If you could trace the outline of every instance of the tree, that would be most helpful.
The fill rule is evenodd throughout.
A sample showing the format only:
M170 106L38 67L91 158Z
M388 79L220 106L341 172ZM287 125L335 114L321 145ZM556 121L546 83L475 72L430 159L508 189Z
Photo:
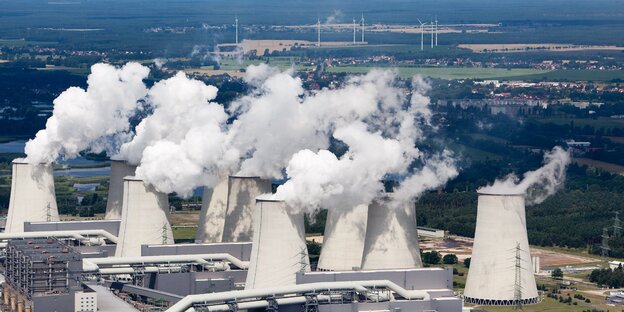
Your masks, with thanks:
M456 264L458 263L458 259L456 255L452 254L447 254L442 258L442 262L445 264Z
M464 259L463 263L466 268L469 268L470 267L471 259L472 258L468 258Z
M551 277L555 279L562 279L563 277L563 271L559 268L557 268L553 270L551 274Z
M422 259L424 263L429 264L436 264L440 263L442 257L441 256L438 252L434 250L434 251L422 253Z

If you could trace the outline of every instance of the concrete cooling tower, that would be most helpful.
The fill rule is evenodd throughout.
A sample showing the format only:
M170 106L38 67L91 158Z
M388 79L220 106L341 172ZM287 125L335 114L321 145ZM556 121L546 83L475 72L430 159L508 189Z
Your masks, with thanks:
M222 241L225 218L227 209L228 181L228 177L220 180L218 184L213 189L205 187L202 199L202 205L196 238L196 243L218 243Z
M422 267L419 248L415 210L414 206L410 205L395 207L391 205L391 197L376 200L369 206L367 228L363 255L362 268L364 270L401 269L409 269Z
M123 190L124 186L123 179L127 176L135 176L136 165L129 165L126 161L118 160L111 160L110 165L110 176L105 219L110 220L112 219L117 220L122 218L122 212Z
M296 273L302 271L310 271L310 267L305 238L304 220L303 213L293 213L284 201L258 199L255 208L253 222L254 226L253 241L249 268L246 281L245 289L254 289L292 285L296 285Z
M17 232L24 232L24 221L59 221L58 209L56 201L52 165L35 165L29 164L20 159L15 159L12 163L12 181L8 213L6 223L6 233Z
M488 305L515 305L519 299L521 304L531 304L539 302L539 298L533 273L526 228L525 208L524 195L512 194L479 194L477 220L471 261L464 293L464 300L468 303Z
M134 177L125 177L122 208L122 213L119 236L115 256L119 257L141 256L141 245L146 244L172 244L174 243L172 230L168 218L168 211L169 207L168 198L166 194L158 192L151 186L146 186L141 179Z
M318 264L318 270L325 271L341 271L352 270L355 268L361 268L365 240L368 215L368 205L360 205L350 209L339 210L331 208L328 212L323 243Z
M253 212L255 205L255 198L259 195L272 192L271 181L257 177L250 177L230 176L228 183L228 191L227 208L224 225L222 242L246 242L251 241L253 232Z

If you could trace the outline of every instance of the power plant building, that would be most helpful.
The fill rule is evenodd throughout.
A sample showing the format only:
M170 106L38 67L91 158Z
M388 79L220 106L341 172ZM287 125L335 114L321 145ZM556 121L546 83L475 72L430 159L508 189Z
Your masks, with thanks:
M464 300L468 303L483 305L510 305L539 303L539 298L534 276L526 228L525 203L524 194L489 194L479 193L477 219L471 262L467 278L464 294Z

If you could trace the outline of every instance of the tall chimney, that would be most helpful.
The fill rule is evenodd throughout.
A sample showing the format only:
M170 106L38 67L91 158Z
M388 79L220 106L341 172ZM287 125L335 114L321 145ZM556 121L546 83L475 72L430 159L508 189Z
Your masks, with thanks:
M464 293L465 302L469 303L491 305L501 305L530 304L540 302L533 273L526 228L525 207L524 194L491 194L479 193L477 219L471 261Z
M368 210L368 218L362 265L362 269L367 270L394 269L405 269L418 268L422 267L419 248L415 210L413 205L405 205L393 207L390 196L385 198L377 199L371 204Z
M310 271L310 267L306 244L303 213L296 213L281 200L270 200L258 198L254 212L253 223L254 227L252 248L250 262L245 289L255 289L280 286L296 285L296 273L302 271Z
M27 163L22 159L15 159L12 163L12 181L8 213L6 223L6 233L17 232L24 232L24 222L29 221L33 222L42 221L59 221L59 217L56 199L52 165L41 164L39 165L34 165Z
M105 219L109 220L113 219L116 220L121 219L122 215L123 189L124 187L123 179L127 176L134 176L135 174L136 166L122 160L110 160L110 176L106 210Z
M330 209L327 216L323 244L318 264L318 269L324 271L340 271L351 270L355 268L361 268L366 234L366 230L368 215L368 205L359 205L350 209Z
M224 225L222 242L247 242L251 241L253 232L253 212L255 205L255 198L260 195L272 192L271 181L257 177L230 176L228 183L228 191L227 208Z
M133 177L125 177L123 181L124 186L122 212L119 236L115 256L119 257L141 256L141 245L148 244L172 244L174 243L172 230L168 218L169 207L168 198L166 194L157 191L150 185L146 186L141 178Z
M220 180L216 186L213 189L205 187L202 199L202 205L196 238L196 243L218 243L222 241L227 206L228 184L228 179L227 177Z

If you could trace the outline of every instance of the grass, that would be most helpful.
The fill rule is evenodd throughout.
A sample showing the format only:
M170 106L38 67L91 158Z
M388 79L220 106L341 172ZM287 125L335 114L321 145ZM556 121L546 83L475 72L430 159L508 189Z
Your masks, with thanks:
M17 47L21 47L29 45L38 45L43 46L56 45L57 43L58 42L46 41L30 41L23 39L0 39L0 46Z
M489 152L481 150L476 148L461 144L450 142L448 147L455 152L461 155L465 158L468 158L474 161L499 160L502 156Z
M545 70L529 69L515 69L493 68L479 68L457 67L396 67L399 72L399 76L403 78L409 78L417 75L421 75L426 77L451 80L452 79L489 79L512 78L522 76L537 75L549 72ZM372 67L366 66L337 66L326 69L330 72L359 74L369 72Z
M578 70L556 70L542 73L538 73L522 76L517 76L516 79L523 80L534 80L557 81L609 81L618 79L620 80L624 80L624 70L593 70L582 69Z
M198 228L192 227L187 227L183 228L173 227L172 230L173 230L174 240L194 240L196 235L197 229Z

